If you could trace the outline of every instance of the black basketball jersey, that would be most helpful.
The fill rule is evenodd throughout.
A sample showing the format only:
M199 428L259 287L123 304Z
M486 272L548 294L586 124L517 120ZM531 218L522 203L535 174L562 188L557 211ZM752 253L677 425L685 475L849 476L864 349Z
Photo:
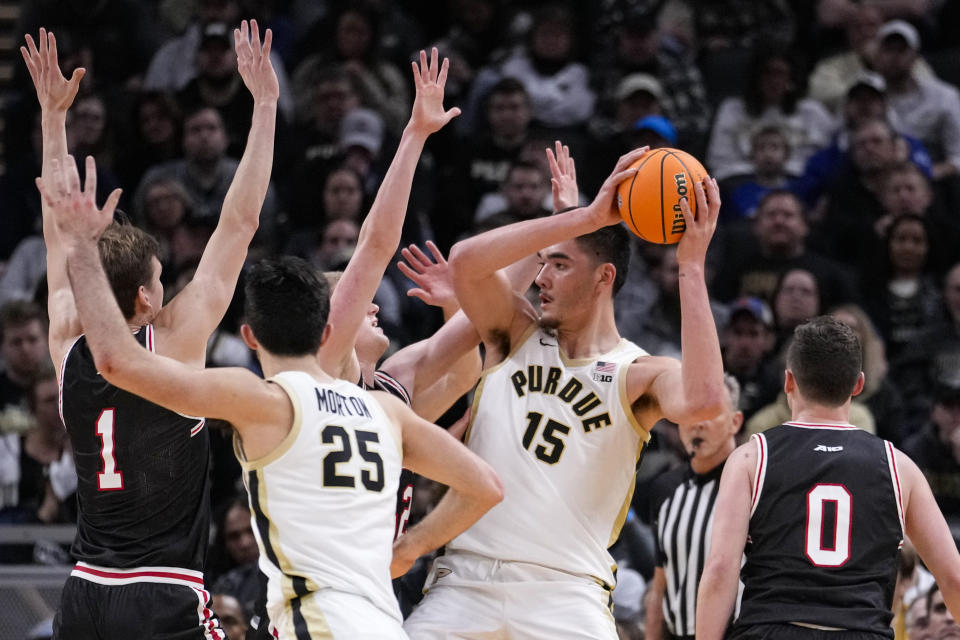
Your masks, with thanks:
M406 530L409 517L412 506L414 487L414 473L403 467L400 477L397 494L395 529L395 538L403 534ZM409 393L401 383L388 374L382 371L375 371L373 386L368 385L361 379L359 386L367 390L375 390L389 393L404 402L407 406L411 405Z
M893 445L853 426L788 423L754 436L759 452L753 480L752 511L742 581L745 587L737 625L796 622L893 636L891 606L898 565L898 552L903 540L903 517Z
M203 570L210 524L210 445L203 419L183 416L114 386L99 375L85 337L81 336L68 351L61 366L60 410L71 441L78 478L78 530L71 550L76 560L111 568L164 567ZM139 329L135 339L146 348L154 351L154 332L151 324Z

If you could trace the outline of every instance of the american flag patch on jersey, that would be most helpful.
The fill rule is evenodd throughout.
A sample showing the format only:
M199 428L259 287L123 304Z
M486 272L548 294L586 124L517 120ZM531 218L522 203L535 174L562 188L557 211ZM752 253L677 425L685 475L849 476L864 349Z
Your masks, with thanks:
M602 361L597 361L594 368L595 372L602 373L614 373L616 368L616 364Z

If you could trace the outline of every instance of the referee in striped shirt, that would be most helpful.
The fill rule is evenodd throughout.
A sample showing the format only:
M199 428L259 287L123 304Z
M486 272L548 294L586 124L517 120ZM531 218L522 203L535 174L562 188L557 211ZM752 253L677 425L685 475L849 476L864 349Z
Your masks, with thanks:
M656 541L658 565L647 595L645 640L693 639L695 635L695 607L698 585L709 547L714 508L724 462L736 447L735 437L743 422L743 414L738 409L740 389L734 377L725 373L724 380L730 402L728 408L720 415L712 420L689 425L678 425L679 435L689 459L688 466L663 474L652 487L652 519Z

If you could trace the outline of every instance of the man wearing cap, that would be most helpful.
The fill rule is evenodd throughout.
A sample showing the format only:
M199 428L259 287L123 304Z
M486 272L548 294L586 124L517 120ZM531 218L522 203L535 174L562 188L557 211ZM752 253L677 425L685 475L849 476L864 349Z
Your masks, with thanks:
M960 524L960 372L943 372L934 385L934 401L927 424L917 433L905 440L902 450L915 461L929 482L940 508L949 522Z
M777 372L771 370L770 356L775 344L774 321L770 307L762 300L755 297L741 297L731 305L729 320L720 335L725 370L735 377L740 387L739 408L743 411L744 419L748 419L759 409L775 399L779 390Z
M899 118L905 132L921 140L926 146L934 160L933 171L934 179L960 174L960 91L936 78L917 78L912 72L921 45L919 35L913 26L901 20L893 20L883 25L878 32L879 43L874 59L874 67L886 80L888 102Z
M378 177L372 174L374 166L378 160L384 137L384 122L380 115L374 110L365 108L357 108L349 112L343 119L340 125L339 146L344 165L355 171L365 179L367 187L375 186Z

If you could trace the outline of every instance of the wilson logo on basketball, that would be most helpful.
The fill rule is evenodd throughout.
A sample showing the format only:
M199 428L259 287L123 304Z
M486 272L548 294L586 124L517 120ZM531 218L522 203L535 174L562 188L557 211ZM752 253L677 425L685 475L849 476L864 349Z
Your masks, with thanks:
M688 191L687 187L686 176L684 173L678 173L673 176L676 184L678 198L678 202L674 204L672 208L674 213L671 229L671 233L675 234L679 234L684 232L686 228L685 222L679 202L679 200L686 196Z

